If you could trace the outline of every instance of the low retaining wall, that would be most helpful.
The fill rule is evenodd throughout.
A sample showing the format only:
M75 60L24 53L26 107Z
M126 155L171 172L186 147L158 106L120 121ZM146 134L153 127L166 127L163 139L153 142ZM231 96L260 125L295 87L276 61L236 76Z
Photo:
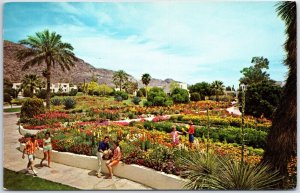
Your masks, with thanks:
M29 134L35 134L39 131L41 130L32 130L26 129L21 125L19 125L18 128L20 134L24 136L24 135L28 133Z
M183 189L183 187L186 182L186 180L174 175L168 174L151 169L146 167L133 164L128 165L121 162L113 168L114 175L119 177L124 178L140 183L155 189L163 190L172 189ZM80 155L72 153L66 152L60 152L53 150L52 152L51 161L79 168L87 169L92 170L97 170L98 161L96 156L90 156ZM43 157L43 151L40 147L36 152L36 157L42 159ZM108 173L105 163L105 161L102 161L101 171L105 173ZM23 151L25 144L20 143L20 150Z

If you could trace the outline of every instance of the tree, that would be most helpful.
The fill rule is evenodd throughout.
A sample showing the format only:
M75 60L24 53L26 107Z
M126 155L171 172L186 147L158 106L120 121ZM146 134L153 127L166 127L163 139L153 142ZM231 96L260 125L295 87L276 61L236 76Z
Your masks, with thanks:
M121 91L122 91L123 85L124 84L128 81L129 76L125 71L121 70L117 71L113 74L113 81L117 88L118 86L120 90Z
M107 85L103 84L102 84L98 86L98 89L100 96L104 96L109 95L113 93L113 89Z
M189 86L189 88L188 88L191 94L192 93L199 93L200 97L201 95L201 100L205 100L205 96L210 96L212 92L211 87L211 85L209 83L205 82L199 82L201 83L197 83L194 85Z
M99 90L98 89L98 85L99 86L97 82L95 82L91 81L87 86L87 90L89 95L93 95L95 91Z
M30 36L26 39L18 41L22 44L28 47L28 49L23 49L19 51L16 55L19 61L27 60L26 61L21 70L25 70L33 66L38 65L40 66L42 63L46 63L46 68L43 74L47 80L47 90L46 105L47 109L50 109L50 101L51 93L50 89L51 81L51 69L58 65L60 66L63 71L65 71L65 69L70 70L70 66L74 66L74 61L77 61L77 59L72 51L73 51L73 47L69 43L65 43L61 41L61 36L55 32L50 32L47 30L43 30L45 31L35 33L35 36Z
M241 83L248 85L263 82L261 81L266 81L270 79L269 76L269 74L265 73L267 72L262 70L264 69L268 69L269 67L269 62L267 58L259 57L253 57L251 61L252 65L253 63L254 65L247 68L243 68L240 72L244 75L241 79L240 77L240 83L243 84Z
M279 86L270 81L265 81L260 83L247 86L247 90L245 93L245 114L254 116L255 117L261 117L262 115L267 118L271 118L279 102L282 92L282 88ZM239 94L239 101L241 101L241 97Z
M234 84L232 87L232 91L235 91Z
M152 88L151 88L149 92L147 98L147 102L149 102L145 104L147 104L155 106L168 106L172 104L172 100L169 99L166 94L163 90L162 88L154 87Z
M285 43L285 49L288 53L284 62L288 67L288 77L285 85L283 89L283 94L274 115L271 128L267 138L267 142L263 157L263 161L271 165L274 169L278 169L283 176L288 177L287 165L291 158L291 157L296 155L297 148L296 139L297 123L296 125L297 115L297 68L297 47L296 49L297 41L297 37L296 6L296 2L286 1L277 3L277 8L276 10L279 16L284 20L286 25L286 29L287 39Z
M175 90L173 89L180 88L180 86L178 82L174 81L173 80L170 84L170 91L171 93Z
M212 83L211 85L212 91L214 94L215 96L216 94L216 101L220 101L219 100L218 96L223 94L224 92L224 86L222 81L217 80L213 82Z
M232 88L229 86L227 86L225 90L228 91L232 91Z
M29 95L32 97L34 93L34 89L40 86L41 82L40 78L35 74L30 74L28 75L29 74L25 75L25 76L22 81L22 86L21 86L23 90L27 90L31 92L30 93Z
M127 81L124 85L125 91L130 94L133 94L137 89L138 91L138 83L136 82Z
M187 90L179 88L175 88L172 92L171 94L171 98L172 98L174 103L186 103L190 102L189 96L189 92Z
M146 99L147 97L147 87L151 80L151 78L150 74L146 73L147 74L143 74L142 77L142 81L146 88L145 89L146 93L145 94Z

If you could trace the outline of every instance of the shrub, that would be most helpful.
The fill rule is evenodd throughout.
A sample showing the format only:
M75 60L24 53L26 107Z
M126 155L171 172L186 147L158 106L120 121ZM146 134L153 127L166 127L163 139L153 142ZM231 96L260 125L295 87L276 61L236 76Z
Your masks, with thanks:
M10 104L11 106L12 102L12 98L10 94L8 93L4 93L4 102L6 102Z
M189 92L187 90L179 88L175 88L172 92L171 95L172 100L173 98L174 103L188 103L190 101L189 96Z
M140 90L138 90L136 96L139 97L144 97L143 92Z
M164 92L162 88L155 87L149 90L147 98L148 103L143 104L146 106L165 106L173 104L169 101L167 100L170 100L167 96L165 92Z
M41 99L46 99L47 93L48 92L44 89L41 89L41 90L37 92L36 96Z
M141 99L140 98L136 96L136 97L133 98L132 102L136 105L138 105L140 103Z
M63 103L65 107L65 109L71 109L75 107L76 103L76 101L72 98L65 98L63 101Z
M173 101L171 99L167 99L164 103L165 106L172 106L173 105Z
M121 99L123 100L127 100L128 98L128 94L126 92L120 91L116 91L114 95L115 97L115 99L119 97L123 98Z
M69 93L69 96L76 96L78 92L78 90L77 89L73 89L73 87Z
M192 92L190 97L191 101L200 101L201 99L200 94L196 92L193 93Z
M45 112L43 101L42 99L39 99L35 97L34 98L30 98L25 101L21 108L20 118L23 119L29 118L33 118L33 116L41 114Z
M115 96L115 100L118 101L122 101L124 99L120 96Z
M52 98L51 100L51 104L55 106L57 106L61 104L61 100L58 98Z

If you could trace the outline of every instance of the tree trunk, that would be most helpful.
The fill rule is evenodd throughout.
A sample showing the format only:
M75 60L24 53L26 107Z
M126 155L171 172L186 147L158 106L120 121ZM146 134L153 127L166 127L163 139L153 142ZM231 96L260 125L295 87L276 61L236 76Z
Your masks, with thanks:
M51 93L51 89L50 91L51 84L50 80L51 74L50 69L51 71L51 64L47 64L47 70L46 74L47 84L47 88L46 103L46 107L49 111L50 109L50 103Z
M146 87L145 92L146 96L145 96L147 100L147 85L144 87Z

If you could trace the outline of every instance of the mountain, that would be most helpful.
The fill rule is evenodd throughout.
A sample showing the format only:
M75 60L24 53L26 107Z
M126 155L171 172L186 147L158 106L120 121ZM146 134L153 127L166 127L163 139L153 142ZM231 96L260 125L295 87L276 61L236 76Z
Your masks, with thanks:
M67 82L77 84L84 81L89 82L92 80L92 77L97 77L98 83L102 84L106 84L113 87L115 86L112 81L112 76L115 71L101 68L96 68L90 64L79 58L77 62L75 62L75 66L70 69L72 70L63 72L58 65L56 68L51 70L51 82L54 83L63 82ZM11 82L21 82L22 78L27 74L36 74L42 77L42 73L45 68L45 63L40 66L35 66L27 70L22 71L22 67L25 62L24 61L20 62L16 59L16 55L17 51L24 49L29 49L25 47L25 46L8 41L4 40L4 49L3 47L4 55L4 60L3 58L4 66L4 78ZM164 88L169 88L170 83L175 80L169 79L163 80L152 78L152 79L149 85L151 87L158 86ZM131 74L129 80L133 81L138 82L139 88L144 86L140 79L137 81Z

